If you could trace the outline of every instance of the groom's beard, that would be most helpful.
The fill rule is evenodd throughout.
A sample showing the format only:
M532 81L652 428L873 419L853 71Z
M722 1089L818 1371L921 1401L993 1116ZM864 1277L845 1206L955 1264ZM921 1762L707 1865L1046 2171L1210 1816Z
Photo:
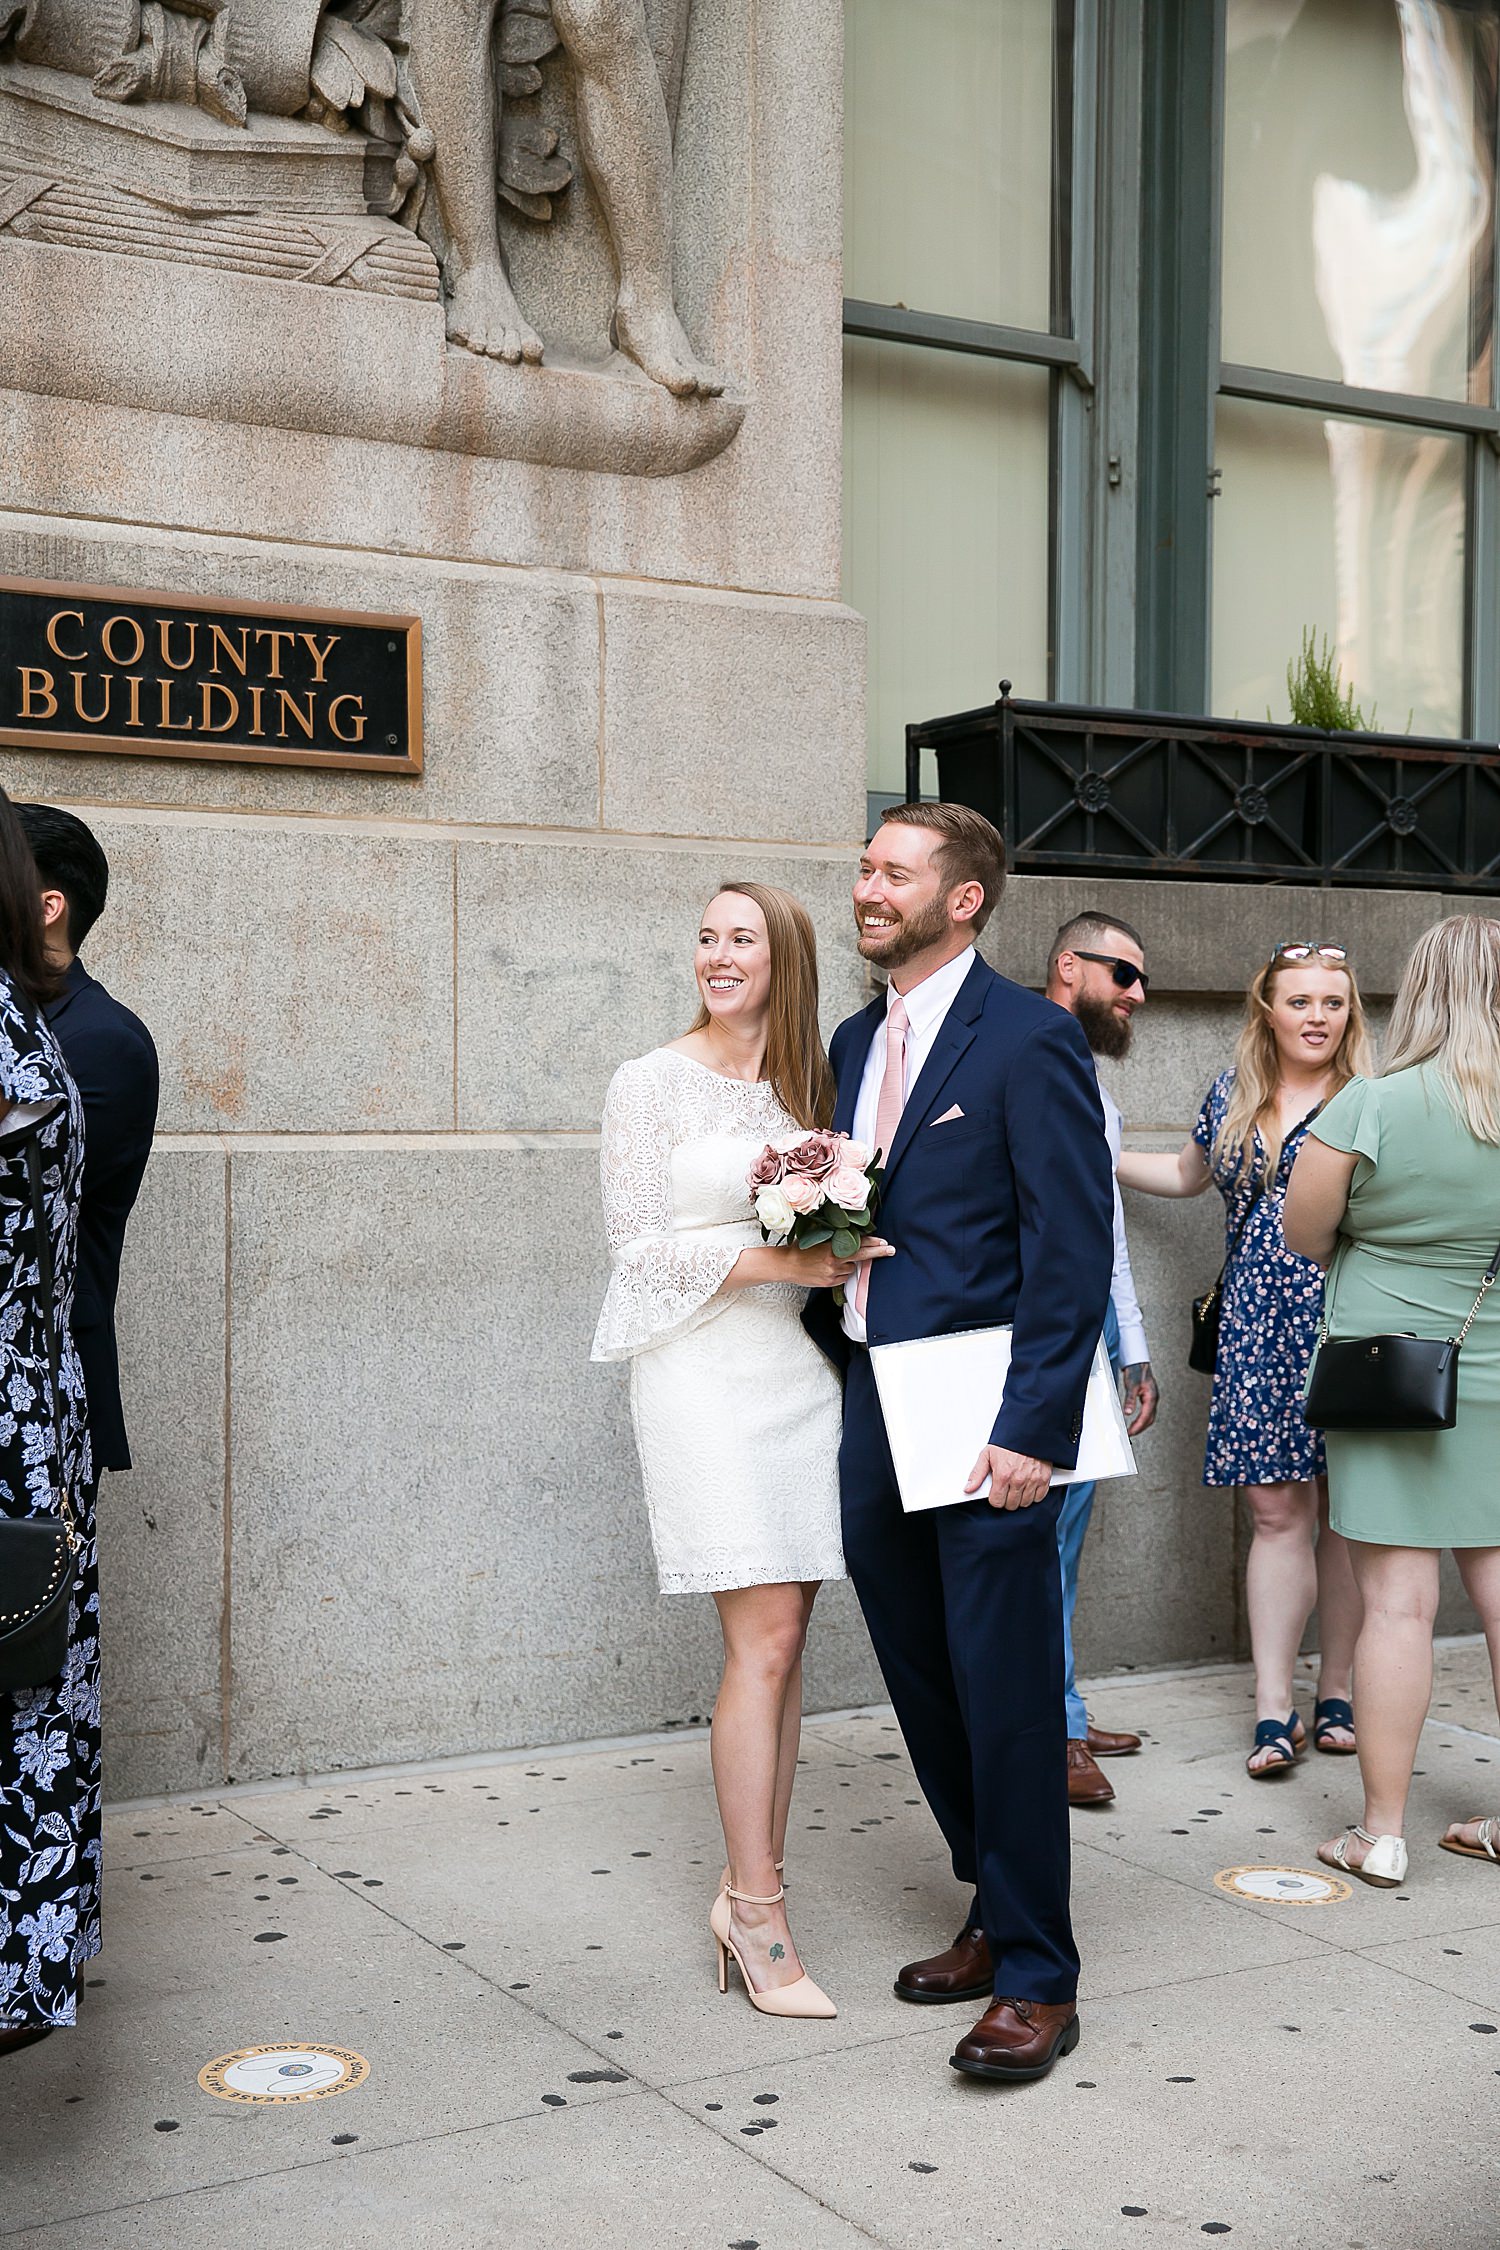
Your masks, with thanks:
M937 899L912 914L894 917L895 926L886 933L866 933L862 915L857 914L858 945L861 953L873 966L888 973L900 969L925 949L944 940L950 927L945 900Z
M1073 1011L1084 1032L1091 1050L1095 1055L1114 1060L1123 1059L1129 1052L1133 1031L1133 1021L1121 1019L1115 1012L1112 1001L1081 994L1076 1001Z

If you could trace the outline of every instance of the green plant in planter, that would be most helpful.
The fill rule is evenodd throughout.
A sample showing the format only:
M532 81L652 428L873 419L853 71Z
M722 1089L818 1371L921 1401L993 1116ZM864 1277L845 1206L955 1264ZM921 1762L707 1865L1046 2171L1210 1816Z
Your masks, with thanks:
M1320 651L1312 628L1304 629L1300 659L1287 665L1287 685L1292 723L1325 731L1374 731L1376 710L1373 705L1368 720L1354 698L1353 690L1344 686L1341 671L1326 634Z

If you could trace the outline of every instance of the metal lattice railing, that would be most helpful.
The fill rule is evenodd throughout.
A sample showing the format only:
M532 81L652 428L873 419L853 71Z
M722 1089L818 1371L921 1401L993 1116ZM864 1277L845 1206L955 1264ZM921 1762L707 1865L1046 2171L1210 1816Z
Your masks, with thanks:
M1130 875L1500 893L1500 746L1372 733L1343 733L1015 700L1004 681L996 704L907 728L907 796L920 795L923 750L936 753L939 797L980 809L1001 828L1018 871L1069 873L1108 870Z

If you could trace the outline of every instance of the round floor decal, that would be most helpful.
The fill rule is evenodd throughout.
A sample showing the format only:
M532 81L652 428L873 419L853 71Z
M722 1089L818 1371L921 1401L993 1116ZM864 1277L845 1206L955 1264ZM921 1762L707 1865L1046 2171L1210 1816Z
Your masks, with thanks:
M1215 1877L1215 1886L1231 1894L1261 1902L1306 1905L1336 1903L1346 1900L1352 1895L1351 1886L1333 1875L1293 1867L1252 1866L1226 1869Z
M201 2088L220 2099L244 2103L277 2105L323 2098L363 2084L369 2074L369 2062L356 2052L326 2045L282 2044L244 2048L214 2060L198 2074Z

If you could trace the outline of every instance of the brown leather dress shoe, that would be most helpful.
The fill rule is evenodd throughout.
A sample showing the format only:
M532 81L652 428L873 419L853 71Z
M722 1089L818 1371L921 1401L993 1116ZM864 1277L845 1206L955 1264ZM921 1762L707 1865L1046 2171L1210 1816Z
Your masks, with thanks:
M1028 2080L1043 2077L1060 2057L1069 2054L1078 2044L1080 2029L1075 2002L1054 2004L998 1997L958 2046L950 2059L952 2068L969 2075L1006 2080Z
M993 1984L993 1964L989 1945L982 1928L970 1927L962 1931L947 1950L932 1957L905 1965L899 1972L893 1988L898 1997L917 2004L938 2004L971 2001L991 1995Z
M1095 1762L1084 1738L1070 1738L1067 1747L1068 1800L1071 1806L1102 1806L1113 1802L1115 1793L1111 1784Z
M1088 1751L1095 1758L1128 1755L1140 1751L1142 1739L1138 1734L1100 1729L1089 1720L1086 1739Z

